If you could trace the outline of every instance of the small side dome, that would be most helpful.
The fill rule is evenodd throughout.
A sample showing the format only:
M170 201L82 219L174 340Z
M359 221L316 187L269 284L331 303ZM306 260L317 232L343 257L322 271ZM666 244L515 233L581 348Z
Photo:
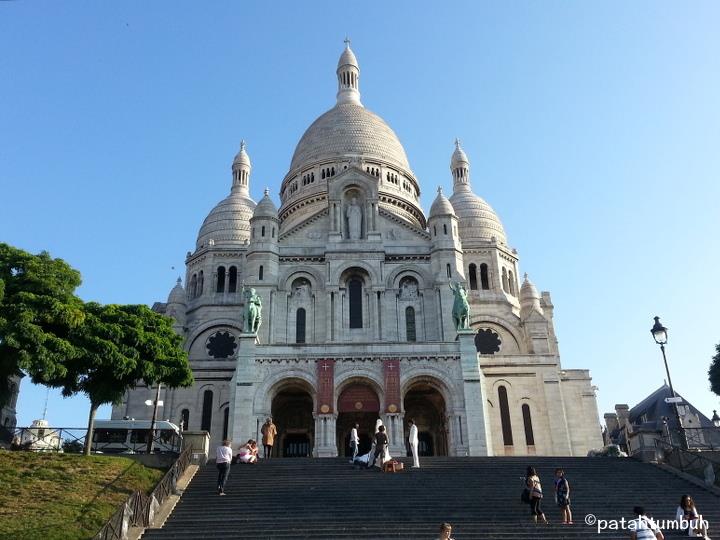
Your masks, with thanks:
M533 311L537 311L541 315L544 313L540 303L540 299L541 297L536 287L529 279L527 273L525 273L523 283L520 290L521 316L523 319Z
M277 209L274 204L272 200L269 196L269 190L266 188L264 192L264 196L262 200L257 204L253 213L253 218L270 218L277 219L278 217Z
M459 219L459 234L462 241L475 239L489 241L494 237L499 244L507 244L505 231L497 215L487 202L468 189L459 189L451 196L450 201Z
M524 281L521 287L520 292L520 299L540 299L540 295L537 289L533 283L529 280L527 272L524 275Z
M173 288L169 294L167 304L178 304L185 305L186 292L182 285L182 281L180 277L178 277L176 284Z
M437 217L447 215L455 215L455 212L453 206L448 198L445 197L442 192L442 188L438 186L438 194L435 199L431 206L430 211L429 218Z

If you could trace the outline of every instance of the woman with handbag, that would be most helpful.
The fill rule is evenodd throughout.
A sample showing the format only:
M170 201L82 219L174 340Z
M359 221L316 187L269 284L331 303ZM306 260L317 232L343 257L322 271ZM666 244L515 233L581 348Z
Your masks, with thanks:
M541 505L543 495L540 480L534 467L529 466L527 469L526 478L526 485L529 491L530 505L531 514L535 523L537 523L539 517L544 524L549 524L542 510Z

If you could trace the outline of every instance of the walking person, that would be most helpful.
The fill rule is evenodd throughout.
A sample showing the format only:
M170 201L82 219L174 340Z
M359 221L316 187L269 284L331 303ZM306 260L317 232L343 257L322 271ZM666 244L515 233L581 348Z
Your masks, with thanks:
M451 536L452 528L451 524L445 522L440 525L440 532L438 540L455 540Z
M368 468L370 468L374 466L378 457L378 456L382 455L381 462L381 467L384 460L388 445L388 439L385 433L385 426L380 424L379 429L375 436L375 449L373 457L371 463L369 463Z
M573 524L570 506L570 487L565 475L563 468L556 468L555 475L556 501L561 511L562 523L565 524Z
M638 516L637 519L631 522L630 529L632 531L630 536L631 540L664 540L664 535L656 525L653 520L646 516L644 508L640 506L636 506L633 510L634 514Z
M357 457L359 446L359 439L358 432L359 424L355 423L351 431L350 436L350 444L352 452L352 458L349 463L354 463L356 457Z
M217 491L219 495L224 496L225 494L225 485L230 472L231 463L233 459L231 445L231 440L224 440L222 445L218 446L216 452L216 465L218 472Z
M271 456L272 450L274 444L274 440L277 434L277 429L270 416L263 425L261 429L262 437L263 435L262 441L264 449L264 458L268 460Z
M545 524L549 524L542 510L541 505L543 495L540 480L534 467L528 466L526 474L526 485L529 491L530 501L530 506L531 514L535 523L540 519Z
M413 419L410 419L408 422L410 426L408 441L413 459L413 463L412 468L420 468L419 462L418 445L419 441L418 436L418 429Z

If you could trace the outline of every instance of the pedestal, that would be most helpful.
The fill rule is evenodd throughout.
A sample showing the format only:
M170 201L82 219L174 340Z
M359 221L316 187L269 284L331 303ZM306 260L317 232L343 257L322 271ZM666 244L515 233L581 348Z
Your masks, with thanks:
M459 340L462 371L466 418L465 424L466 428L466 442L469 456L484 456L492 454L492 444L486 408L484 402L484 378L480 368L474 341L476 332L471 329L462 329L457 331L457 340Z
M233 442L233 448L249 439L256 439L256 420L253 414L253 402L258 381L255 366L255 356L257 340L257 334L242 333L239 337L239 344L236 359L236 368L230 384L230 412L231 418L228 436Z

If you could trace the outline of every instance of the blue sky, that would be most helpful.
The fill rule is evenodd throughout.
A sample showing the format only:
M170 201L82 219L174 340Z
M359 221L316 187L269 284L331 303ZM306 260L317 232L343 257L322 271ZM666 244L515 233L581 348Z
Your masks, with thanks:
M632 405L662 384L665 377L660 352L648 332L656 313L670 329L669 358L675 387L709 416L720 400L709 392L706 371L720 337L720 294L715 284L720 258L720 31L720 4L713 2L256 2L68 2L22 1L0 2L0 175L3 200L0 212L0 240L34 252L46 249L83 272L82 298L109 303L149 303L166 299L207 212L230 191L230 165L243 137L254 165L250 192L257 201L267 185L275 199L295 146L306 127L335 102L335 68L345 35L350 35L360 66L363 104L383 117L399 135L423 190L422 205L427 211L439 184L451 193L449 161L456 135L470 157L473 188L497 210L522 266L540 290L551 290L563 367L592 369L601 415L619 401ZM51 392L48 419L56 425L84 425L88 406L83 398L65 399ZM20 425L41 415L45 391L24 381L19 403Z

